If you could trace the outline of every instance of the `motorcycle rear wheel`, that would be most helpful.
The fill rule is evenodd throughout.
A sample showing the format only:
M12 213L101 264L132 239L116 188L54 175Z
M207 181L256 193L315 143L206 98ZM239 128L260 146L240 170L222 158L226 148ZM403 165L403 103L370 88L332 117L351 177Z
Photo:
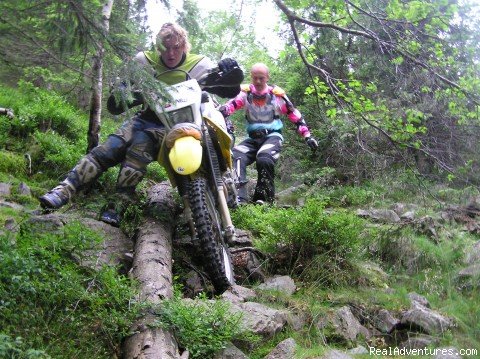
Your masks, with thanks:
M209 276L215 289L216 294L220 294L234 284L235 284L232 265L229 251L222 234L220 215L215 204L216 202L213 194L208 186L205 178L198 178L191 181L189 185L188 195L195 229L198 242L198 252L202 259L205 270Z

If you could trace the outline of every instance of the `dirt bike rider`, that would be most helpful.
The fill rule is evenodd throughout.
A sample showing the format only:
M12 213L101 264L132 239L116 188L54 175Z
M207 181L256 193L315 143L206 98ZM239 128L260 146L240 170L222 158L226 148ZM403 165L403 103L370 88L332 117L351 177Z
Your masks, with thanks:
M233 153L235 164L239 160L240 165L238 199L239 203L244 203L248 202L246 183L248 183L246 170L247 166L256 161L257 172L258 176L253 201L259 203L267 202L273 204L275 193L274 181L275 173L274 167L278 159L282 148L283 138L281 133L283 126L280 115L285 114L291 122L296 125L298 134L304 138L308 146L314 151L318 148L318 143L312 136L301 114L293 105L283 90L276 86L267 85L269 78L269 70L265 64L257 63L251 67L251 75L252 85L242 85L242 91L236 97L219 108L225 118L240 109L245 108L245 115L247 123L247 130L249 137L233 148Z
M46 209L57 209L66 204L79 189L92 182L110 167L121 164L116 187L117 194L116 203L112 201L101 215L100 219L115 226L120 224L121 212L124 208L124 204L132 200L136 187L145 175L148 164L156 158L165 133L164 127L154 112L147 107L141 111L137 112L133 118L125 122L119 130L109 136L106 142L96 147L81 159L60 184L39 198L42 207ZM156 38L156 49L151 51L143 51L136 54L135 61L144 66L151 66L155 72L156 79L170 85L185 81L191 78L198 79L218 67L222 74L226 74L233 69L238 67L236 61L228 58L220 61L217 65L205 56L189 53L191 47L186 30L176 24L165 23L161 28ZM134 93L135 100L127 104L124 100L118 103L112 94L108 100L107 107L112 114L121 114L129 108L143 104L141 93ZM209 92L227 98L233 98L240 92L240 81L230 87L207 88ZM170 71L176 68L183 71ZM123 85L124 91L127 86Z

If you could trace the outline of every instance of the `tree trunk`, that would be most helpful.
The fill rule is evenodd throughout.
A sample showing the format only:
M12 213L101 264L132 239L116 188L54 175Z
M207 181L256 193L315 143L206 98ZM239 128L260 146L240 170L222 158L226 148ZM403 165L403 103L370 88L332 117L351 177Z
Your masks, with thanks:
M139 282L140 300L153 304L159 304L163 298L171 298L173 294L172 283L172 239L174 227L175 202L172 193L172 188L167 182L152 187L148 194L148 210L150 214L142 225L136 238L135 255L131 275ZM157 317L147 312L144 317L137 321L131 329L134 334L127 338L124 343L124 359L157 359L184 358L188 357L188 353L180 356L177 343L172 333L152 325Z
M93 58L92 71L92 93L90 107L89 127L87 137L88 138L87 153L92 149L98 145L99 141L101 122L102 95L103 83L103 60L105 52L104 43L104 39L108 34L109 30L110 18L114 0L107 0L102 9L102 20L100 24L100 27L102 31L101 37L97 44L97 51Z

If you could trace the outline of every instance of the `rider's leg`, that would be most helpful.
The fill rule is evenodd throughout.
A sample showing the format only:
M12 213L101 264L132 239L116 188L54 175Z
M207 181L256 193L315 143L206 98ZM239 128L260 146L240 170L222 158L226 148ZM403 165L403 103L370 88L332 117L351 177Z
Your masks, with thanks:
M147 170L148 164L152 162L157 156L160 144L163 139L164 131L135 131L131 144L126 151L125 159L122 163L117 180L116 191L106 208L102 213L100 219L105 222L118 226L120 224L121 218L128 205L133 203L137 200L136 193L136 188L143 178Z
M112 134L105 143L96 147L80 160L72 170L68 173L67 177L54 188L39 198L40 203L43 208L50 209L57 209L68 203L77 191L83 187L91 183L110 167L115 165L121 161L124 155L126 145L124 140Z
M247 166L254 162L256 154L258 147L253 139L247 138L238 145L233 148L233 154L235 170L237 171L237 175L239 179L238 198L238 203L248 203L248 196L247 185L248 181L247 174Z
M281 138L277 136L269 136L262 145L257 154L256 160L257 174L258 174L257 183L252 201L259 201L273 203L275 196L275 186L274 182L275 176L275 165L280 155L282 144Z

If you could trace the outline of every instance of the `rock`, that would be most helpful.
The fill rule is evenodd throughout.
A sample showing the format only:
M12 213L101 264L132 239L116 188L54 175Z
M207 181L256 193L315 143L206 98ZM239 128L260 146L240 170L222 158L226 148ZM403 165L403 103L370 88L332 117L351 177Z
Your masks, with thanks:
M236 282L241 283L248 283L263 282L265 279L265 275L261 267L262 263L258 256L258 251L254 250L249 247L239 248L235 247L230 249L232 264L234 267L235 278Z
M378 329L380 332L388 334L389 333L398 325L400 321L396 318L392 316L392 315L389 311L385 309L381 309L373 319L373 323L376 329Z
M407 295L410 300L411 306L413 308L417 306L418 304L425 307L430 308L430 304L426 298L414 292L412 292Z
M430 237L437 238L437 233L436 229L437 225L432 217L428 216L424 216L418 220L417 227L417 231Z
M356 341L361 334L365 338L370 338L371 335L367 328L361 325L357 318L353 314L348 306L344 306L336 310L332 313L327 314L327 316L321 319L317 324L319 329L323 329L332 326L336 334L342 338L347 341Z
M202 277L199 275L197 271L192 270L187 273L183 279L185 283L185 288L186 296L190 298L193 298L204 290Z
M20 195L31 196L31 191L29 187L26 183L22 182L18 185L18 186L17 190Z
M474 277L479 275L480 273L480 263L476 263L464 269L463 269L459 272L459 276L463 276Z
M293 313L289 311L284 311L287 320L287 324L295 331L299 331L307 325L308 318L306 313L301 313L303 312L297 313Z
M480 263L480 241L477 241L473 246L468 248L466 252L465 260L465 264L471 265L476 263Z
M408 221L410 222L414 220L415 218L415 212L413 211L408 211L404 213L400 216L400 219L404 221Z
M5 220L4 229L11 232L17 232L19 228L16 222L13 218L9 218Z
M401 221L400 218L397 213L396 214L393 210L385 209L373 209L367 210L359 209L356 213L359 217L369 218L375 221L383 223L398 223Z
M10 202L8 202L2 199L0 199L0 207L10 208L16 211L23 211L24 207L21 205L16 203Z
M248 358L242 351L232 344L230 343L227 347L218 353L214 356L214 359L248 359Z
M357 347L350 349L346 352L349 354L356 355L362 355L369 354L369 352L365 347L361 346L357 346Z
M84 218L82 222L85 225L96 232L101 234L104 240L97 248L84 252L85 256L81 259L80 264L93 269L96 270L105 265L118 266L123 273L127 273L132 264L134 247L133 241L129 238L119 229L103 222L88 218Z
M452 324L450 320L436 312L421 305L417 304L415 307L409 310L405 313L401 319L401 324L409 326L415 331L415 328L419 328L423 331L428 334L440 334L445 332Z
M320 358L323 359L352 359L352 356L349 355L341 351L337 350L329 350Z
M236 246L243 247L252 246L251 232L239 229L235 229L235 238L232 243L228 243L230 247L238 247Z
M359 272L358 281L360 285L368 286L383 287L381 288L387 287L388 275L380 266L375 263L371 262L359 262L358 266Z
M284 313L278 310L270 308L262 304L253 302L244 302L246 303L232 304L231 308L233 312L243 312L242 322L244 327L251 330L256 334L268 339L283 329L287 321Z
M391 208L397 215L401 217L405 215L407 213L414 213L417 209L418 211L418 205L414 204L399 203L395 203Z
M296 343L294 339L292 338L288 338L279 343L264 359L292 359L294 358Z
M49 232L54 232L59 233L59 232L69 220L73 220L73 219L61 214L55 213L50 213L43 215L36 215L32 216L28 219L28 223L32 229L34 231L42 233Z
M414 335L399 344L398 348L401 350L402 349L409 349L407 350L416 349L423 349L428 347L434 344L439 340L435 338L427 335Z
M6 183L0 183L0 196L3 197L10 196L11 194L11 185Z
M477 287L480 282L480 261L467 267L463 269L458 272L456 280L459 286L459 289L466 289L466 290Z
M238 285L234 285L231 287L221 295L222 299L226 300L232 303L240 303L245 302L252 299L256 297L256 294L254 290L244 287Z
M292 278L288 276L277 276L270 278L266 279L265 282L259 285L258 288L262 290L275 290L283 293L288 295L292 295L296 290L296 286Z

